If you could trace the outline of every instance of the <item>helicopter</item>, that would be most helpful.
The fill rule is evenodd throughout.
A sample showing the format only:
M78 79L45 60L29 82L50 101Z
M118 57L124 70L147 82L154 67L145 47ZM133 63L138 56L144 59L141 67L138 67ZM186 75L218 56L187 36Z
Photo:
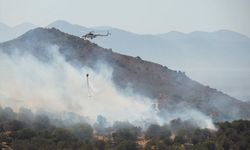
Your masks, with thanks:
M111 34L108 30L106 34L95 34L94 31L92 31L82 36L82 38L87 39L91 39L91 40L97 37L98 36L107 36L111 35Z

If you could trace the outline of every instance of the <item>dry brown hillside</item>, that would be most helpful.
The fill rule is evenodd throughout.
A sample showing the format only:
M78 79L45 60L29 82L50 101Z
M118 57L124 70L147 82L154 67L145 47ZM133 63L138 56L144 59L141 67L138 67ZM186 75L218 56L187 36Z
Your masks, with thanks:
M77 67L85 66L89 66L95 69L95 64L98 62L105 62L113 68L113 80L117 88L123 89L128 86L132 88L133 92L154 99L158 99L159 107L162 110L167 109L171 110L178 109L178 104L180 104L197 109L202 112L212 117L214 120L219 121L230 120L244 118L249 118L250 114L250 104L238 100L212 88L203 85L187 77L184 72L176 71L170 69L165 66L144 60L139 57L132 57L116 53L109 49L105 49L91 42L69 34L64 33L57 29L38 28L29 31L16 39L0 44L0 49L5 52L10 53L15 49L19 49L23 52L28 52L42 60L50 59L46 55L45 48L50 45L56 45L59 47L59 51L65 56L66 60Z

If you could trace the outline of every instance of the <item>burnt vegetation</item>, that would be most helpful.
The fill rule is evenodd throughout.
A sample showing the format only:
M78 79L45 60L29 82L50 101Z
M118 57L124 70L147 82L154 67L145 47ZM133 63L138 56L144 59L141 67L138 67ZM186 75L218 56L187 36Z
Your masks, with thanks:
M201 129L192 125L191 121L183 121L179 119L172 120L169 124L160 125L154 124L148 125L147 129L143 130L139 127L135 126L128 122L115 122L111 127L107 125L107 121L103 116L98 116L96 123L92 126L85 122L70 124L66 124L62 121L56 121L45 115L34 114L30 110L22 108L18 113L14 112L11 108L7 107L4 108L0 107L0 148L3 149L30 150L55 150L59 149L72 150L141 150L180 150L185 149L196 150L245 150L250 149L250 121L242 120L228 122L216 123L217 130Z

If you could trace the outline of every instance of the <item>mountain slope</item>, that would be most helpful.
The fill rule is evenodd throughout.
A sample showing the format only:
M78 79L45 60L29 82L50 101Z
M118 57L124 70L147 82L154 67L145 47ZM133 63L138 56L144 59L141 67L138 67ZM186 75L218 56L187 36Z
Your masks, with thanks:
M112 52L110 49L105 49L95 44L75 36L64 33L57 29L53 28L51 29L37 28L26 33L16 39L0 44L0 49L5 52L10 53L14 52L17 49L22 50L19 52L28 52L42 60L47 60L44 49L51 45L56 45L59 47L59 51L65 56L66 60L74 65L81 66L88 66L95 69L95 64L99 61L105 62L113 68L113 80L117 87L117 88L122 89L129 87L136 93L154 99L159 103L159 107L161 110L168 109L178 109L179 104L194 108L212 117L214 120L219 121L229 120L243 118L249 118L250 114L249 108L250 104L238 100L214 89L210 88L192 80L185 75L185 73L171 70L161 65L143 60L138 57L137 58Z
M250 38L244 35L228 30L222 30L214 32L209 32L197 31L185 34L180 32L174 31L165 34L149 35L141 35L115 28L107 27L86 28L73 25L69 23L60 21L51 24L50 27L55 27L67 33L80 36L90 31L95 31L98 33L105 33L108 29L112 35L108 37L96 38L91 41L101 46L107 48L111 48L116 52L136 57L139 56L144 59L148 60L168 66L169 68L173 68L184 71L192 78L204 84L212 86L229 93L235 97L245 100L250 100L250 96L249 92L250 88ZM71 28L74 32L72 32L67 28ZM244 79L244 83L240 82Z
M88 28L78 25L74 25L66 21L59 20L51 23L46 27L54 27L62 31L79 37L91 31L94 31L98 33L106 33L107 29L112 35L108 37L106 37L93 39L92 43L93 42L96 43L101 46L106 48L110 48L114 49L114 51L124 54L134 56L141 56L144 58L149 59L147 58L151 56L147 54L152 52L152 51L156 52L160 52L160 50L170 48L171 43L167 42L168 41L164 39L156 36L150 35L141 35L126 31L121 29L110 27L98 27Z
M184 71L192 78L206 85L210 85L228 93L233 96L246 101L250 100L250 96L249 92L250 88L250 38L241 34L227 30L222 30L214 32L209 32L197 31L185 34L180 32L174 31L162 34L152 35L142 35L129 32L121 29L110 27L99 27L87 28L83 26L70 23L62 20L58 20L48 25L47 27L54 27L64 32L75 35L80 37L88 32L93 31L104 34L105 34L108 29L112 35L107 37L93 39L92 41L105 48L112 48L113 51L128 55L135 56L133 57L139 56L144 59L165 65L171 68ZM0 41L6 41L15 38L28 30L33 28L33 26L26 26L29 28L19 28L18 32L16 31L16 27L12 28L0 24ZM244 79L244 83L240 82Z
M155 35L141 35L115 28L109 27L104 27L88 28L77 25L73 25L65 21L56 21L47 26L50 27L54 27L64 32L78 36L81 36L86 33L93 30L93 31L105 33L108 29L112 35L108 37L92 39L94 42L103 47L107 48L111 48L115 51L124 54L134 56L139 56L145 59L162 64L166 64L171 68L178 68L180 69L192 67L204 67L218 66L218 68L233 68L241 66L243 68L249 68L250 52L250 38L241 34L227 30L222 30L214 32L209 32L197 31L186 34L173 31L168 33ZM235 59L242 60L236 62L231 60L237 60ZM200 62L198 66L197 65L196 61Z

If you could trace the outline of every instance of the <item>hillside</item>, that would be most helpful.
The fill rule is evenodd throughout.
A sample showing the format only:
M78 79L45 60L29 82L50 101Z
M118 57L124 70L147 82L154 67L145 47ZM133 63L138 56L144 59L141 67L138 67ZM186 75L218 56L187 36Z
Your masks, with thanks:
M111 48L116 52L136 57L139 56L144 59L164 65L166 65L170 68L185 71L188 76L202 84L209 85L227 93L236 98L246 101L250 100L250 96L249 92L250 88L250 78L249 80L250 72L249 67L250 61L250 38L242 34L228 30L221 30L213 32L197 31L189 33L184 33L176 31L152 35L138 34L121 29L107 26L99 27L86 27L68 22L63 20L59 20L53 22L45 27L51 28L54 27L62 31L79 37L91 31L96 31L94 32L104 34L108 31L113 34L109 37L97 38L92 40L93 43L96 43L102 47L107 48ZM0 42L10 40L18 36L35 27L34 25L25 23L15 27L10 27L0 23ZM244 79L244 83L240 82Z
M248 150L250 147L249 133L250 129L250 121L244 120L239 120L230 122L216 123L217 131L206 129L202 129L192 126L190 121L173 120L167 125L162 125L152 124L145 130L144 130L126 122L117 122L112 126L107 128L98 123L94 126L92 126L87 123L73 124L61 126L55 125L51 119L47 116L36 115L27 109L24 109L18 113L13 112L11 108L4 108L0 107L0 121L1 125L0 136L0 148L4 150L29 150L33 149L40 150L63 149L74 150L93 150L91 149L100 150L153 150L157 149L164 150L168 149L173 150L177 149L200 150L234 149Z
M92 39L92 42L96 43L102 47L107 48L111 48L116 52L136 57L139 56L144 59L164 65L166 65L170 68L185 71L187 75L199 82L214 87L242 100L246 101L250 100L249 89L250 91L250 78L249 80L250 72L250 38L242 34L227 30L221 30L213 32L197 31L189 33L184 33L173 31L161 34L149 35L137 34L117 28L109 27L102 27L88 28L70 23L65 21L55 21L47 27L54 27L62 31L73 35L80 36L90 31L95 31L98 33L104 33L108 30L112 35L108 37ZM240 82L244 79L244 83Z
M19 52L28 52L32 54L43 61L47 59L45 53L44 49L51 45L58 45L60 53L64 55L67 61L76 66L88 66L95 69L95 64L99 61L105 62L113 68L113 74L112 78L118 89L122 90L129 86L133 92L154 99L159 103L159 107L162 112L165 108L171 110L178 109L179 104L194 108L212 117L216 121L232 120L241 118L248 119L250 115L249 104L236 99L216 90L192 80L182 72L172 70L159 64L146 61L138 57L133 57L116 53L109 49L105 49L88 41L72 35L64 33L59 30L54 28L50 29L40 28L36 28L13 40L0 44L0 49L8 53L12 53L17 49L22 50Z

